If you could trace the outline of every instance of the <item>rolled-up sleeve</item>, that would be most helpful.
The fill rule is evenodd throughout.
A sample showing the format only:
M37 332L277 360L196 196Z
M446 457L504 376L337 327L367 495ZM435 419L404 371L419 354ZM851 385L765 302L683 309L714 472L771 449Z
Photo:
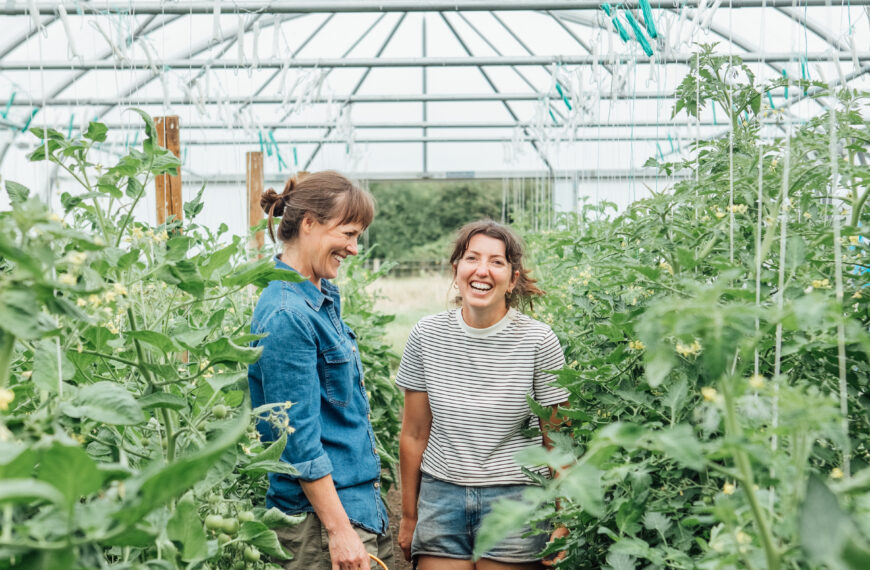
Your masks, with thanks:
M287 442L281 458L299 472L296 478L308 481L319 479L333 472L333 466L322 445L320 416L321 389L317 366L317 346L314 332L304 317L293 312L281 311L273 316L268 327L270 334L260 342L263 349L259 362L262 373L264 399L266 403L291 403L288 413L289 424L293 431L288 435Z

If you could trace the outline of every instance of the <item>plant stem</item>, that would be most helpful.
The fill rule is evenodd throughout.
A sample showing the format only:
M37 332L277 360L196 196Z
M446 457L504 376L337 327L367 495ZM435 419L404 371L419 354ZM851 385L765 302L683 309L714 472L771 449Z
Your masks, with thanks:
M8 382L10 365L15 342L15 336L8 332L0 329L0 388L5 388Z
M758 529L765 552L768 570L780 570L780 554L776 547L765 515L757 499L755 492L755 487L752 469L749 459L745 451L739 448L735 448L734 455L734 460L741 475L742 489L750 505L756 525ZM739 440L742 436L742 429L737 418L736 404L731 385L733 378L723 377L721 385L725 403L725 425L730 439Z

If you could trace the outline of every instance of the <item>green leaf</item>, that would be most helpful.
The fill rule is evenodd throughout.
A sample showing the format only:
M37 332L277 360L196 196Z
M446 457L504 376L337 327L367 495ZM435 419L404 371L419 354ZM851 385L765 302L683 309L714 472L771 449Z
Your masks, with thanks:
M259 347L243 347L235 344L228 338L224 337L208 343L203 347L207 357L212 364L221 363L233 363L252 364L258 360L263 348Z
M292 559L293 555L282 547L274 531L268 528L265 524L255 521L243 522L239 532L239 538L243 541L256 547L261 551L274 558L282 560L287 560Z
M268 460L264 461L252 462L245 466L240 468L240 471L249 475L260 475L270 473L277 473L292 476L298 476L299 472L289 464L281 461Z
M258 287L265 287L270 282L274 280L279 280L291 282L299 282L304 281L303 277L294 271L275 268L273 259L264 258L243 265L235 271L223 279L223 285L229 287L236 287L244 285L252 284Z
M8 289L0 293L0 328L7 330L15 336L27 340L32 340L38 338L55 329L56 325L49 316L40 311L40 304L33 289Z
M96 122L89 122L87 130L83 135L86 138L95 142L106 142L108 129L105 124Z
M156 127L153 120L150 115L143 111L137 108L130 108L126 110L134 112L140 116L145 123L145 127L146 137L149 139L157 139L157 132Z
M208 556L207 538L192 495L188 494L178 502L175 512L167 523L166 532L170 540L181 543L182 547L182 560L188 562L204 559Z
M59 387L58 368L58 346L55 339L46 339L37 343L33 359L33 367L32 380L37 387L50 393L56 393ZM73 377L75 370L74 366L63 351L60 351L60 362L63 381Z
M211 254L205 262L200 267L200 271L205 279L209 279L215 270L226 265L239 248L236 244L232 244L221 249Z
M149 330L139 330L137 331L130 331L123 333L128 337L148 344L158 349L165 356L171 353L182 351L182 347L171 338L161 333Z
M35 502L40 501L45 501L61 505L65 503L65 498L63 494L50 484L34 479L4 479L0 481L0 505L4 504L15 503L30 505Z
M85 497L102 488L103 478L94 461L83 449L54 443L51 447L42 452L38 475L39 479L50 484L64 495L67 508L71 508L80 498Z
M205 380L214 392L219 392L227 387L243 381L247 381L247 371L237 371L239 372L225 373L218 373L211 377Z
M62 402L60 411L71 417L82 418L114 425L135 425L141 423L145 420L142 410L135 398L126 390L114 382L102 381L84 387L79 391L71 402Z
M692 425L680 424L669 429L663 430L655 434L655 440L658 444L659 449L682 465L695 470L703 470L705 463L703 449L700 442L696 437Z
M114 518L127 525L135 524L152 511L185 492L200 480L227 450L234 447L238 441L246 432L251 413L245 411L233 422L228 424L226 431L219 433L218 437L196 452L181 458L169 465L164 465L162 461L155 463L135 477L128 481L128 488L138 489L133 496L129 497L124 507L114 514Z
M271 529L293 526L302 522L305 518L305 514L291 515L287 515L275 507L271 507L258 517L258 520Z
M31 475L38 460L36 453L34 451L23 444L15 442L6 442L0 441L0 479L12 479L25 478Z
M154 392L138 399L139 406L144 410L159 408L165 408L175 410L180 410L187 409L188 405L187 400L183 397L176 394L165 392Z
M254 463L264 461L279 461L286 446L287 437L287 433L283 432L280 438L272 443L270 445L266 450L251 458L251 463Z
M812 474L808 479L806 495L799 514L799 529L801 544L810 561L819 564L828 564L842 551L845 539L850 530L851 522L841 508L836 497L819 477Z
M490 513L483 520L474 542L473 560L477 560L484 554L510 533L523 527L534 517L538 507L538 502L521 502L502 499L492 505Z
M602 485L602 471L588 464L578 464L565 471L559 481L562 494L577 503L583 510L596 517L604 516L604 491Z
M10 198L10 201L13 207L25 202L28 198L30 193L29 189L25 186L19 183L8 180L5 183L6 190Z
M204 208L204 204L202 197L206 185L204 182L194 199L183 204L183 211L185 219L189 221L193 220L202 210Z

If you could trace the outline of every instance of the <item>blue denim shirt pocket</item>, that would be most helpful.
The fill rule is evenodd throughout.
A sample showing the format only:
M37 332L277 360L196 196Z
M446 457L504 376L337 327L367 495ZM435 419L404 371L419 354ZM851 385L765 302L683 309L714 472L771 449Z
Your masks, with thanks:
M321 354L324 360L325 374L325 386L328 401L333 404L346 407L352 396L354 387L355 369L354 354L349 345L342 343L323 350Z

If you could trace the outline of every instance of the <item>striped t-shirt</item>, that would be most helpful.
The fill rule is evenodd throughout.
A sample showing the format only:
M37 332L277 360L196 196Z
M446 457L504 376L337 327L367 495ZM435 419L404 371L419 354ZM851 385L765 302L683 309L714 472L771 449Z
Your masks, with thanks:
M422 318L412 330L402 357L397 376L397 384L406 390L427 392L433 419L428 442L422 461L422 471L436 478L455 484L470 486L521 484L530 482L513 457L520 449L542 445L542 437L527 437L522 431L539 425L527 402L527 395L541 405L548 406L567 401L568 391L549 385L555 378L544 370L558 370L564 366L564 356L556 336L548 326L512 309L500 322L486 329L472 329L462 319L461 308ZM527 466L533 471L547 474L547 468Z

